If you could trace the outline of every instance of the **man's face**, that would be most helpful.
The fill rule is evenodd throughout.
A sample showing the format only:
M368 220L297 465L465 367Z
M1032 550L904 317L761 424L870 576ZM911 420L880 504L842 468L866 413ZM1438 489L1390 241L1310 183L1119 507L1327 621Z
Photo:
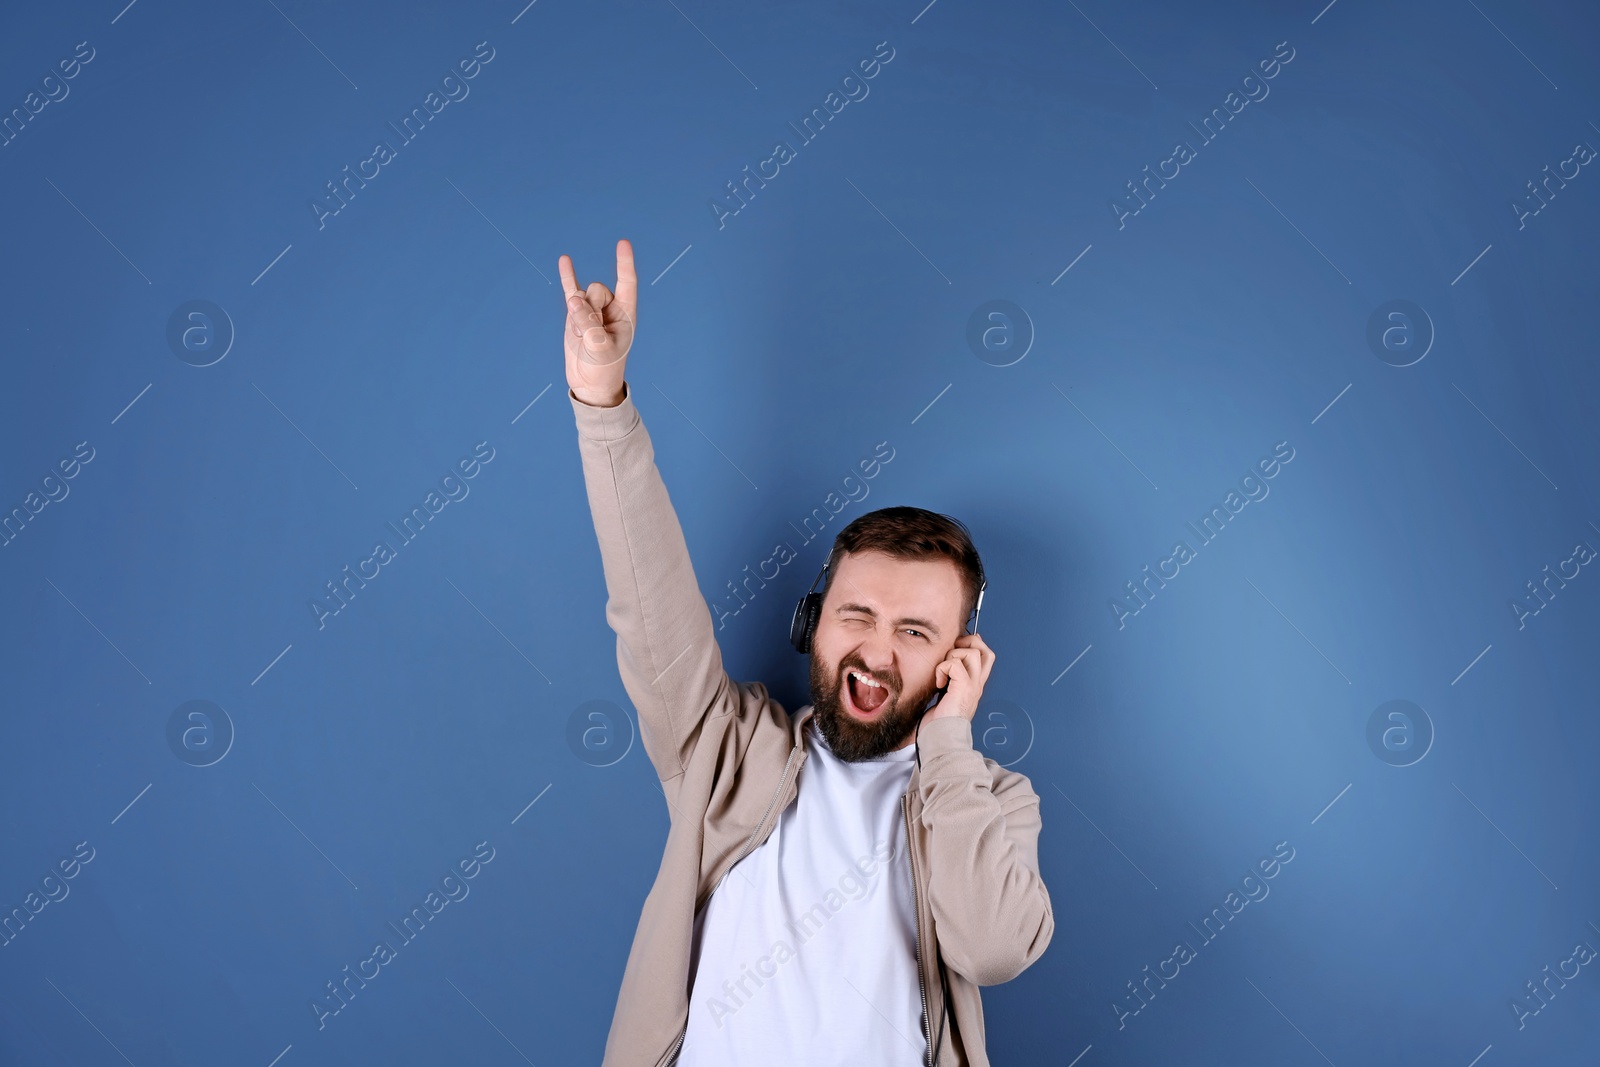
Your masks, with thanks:
M846 554L833 565L833 575L812 642L810 682L817 724L832 751L842 760L853 762L877 758L912 741L915 724L936 689L935 670L962 631L963 590L959 568L950 560L899 560L877 550ZM882 687L875 689L850 675L859 670Z

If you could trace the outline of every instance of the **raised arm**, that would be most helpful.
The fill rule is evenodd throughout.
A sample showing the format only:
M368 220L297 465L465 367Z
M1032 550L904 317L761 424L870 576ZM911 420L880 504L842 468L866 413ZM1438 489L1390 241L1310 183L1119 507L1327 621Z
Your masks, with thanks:
M618 279L615 295L597 280L585 291L578 288L570 256L561 256L559 263L568 309L564 338L569 395L578 431L581 460L608 593L605 617L617 636L617 655L621 679L640 716L641 739L664 785L683 773L708 715L730 708L739 698L724 669L709 610L698 587L681 527L654 459L653 445L624 381L626 357L633 338L637 290L631 245L623 239L617 247Z

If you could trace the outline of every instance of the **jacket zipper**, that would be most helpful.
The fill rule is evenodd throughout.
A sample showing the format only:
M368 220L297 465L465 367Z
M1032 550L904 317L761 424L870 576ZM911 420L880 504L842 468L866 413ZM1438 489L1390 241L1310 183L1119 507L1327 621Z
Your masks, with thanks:
M719 886L734 865L744 858L753 847L757 837L787 785L790 771L801 746L797 744L792 747L779 783L762 817L739 853L730 864L717 884ZM688 1022L687 1017L684 1026L670 1048L658 1063L657 1067L665 1067L674 1063L687 1033ZM701 902L697 901L697 911Z
M917 873L912 828L909 811L909 792L901 798L907 834L907 849L912 881L915 927L915 955L922 1008L922 1027L925 1040L929 1048L925 1061L931 1067L937 1064L939 1050L933 1048L931 1021L928 1010L926 982L921 961L921 947L922 939L920 917L920 899L917 892Z

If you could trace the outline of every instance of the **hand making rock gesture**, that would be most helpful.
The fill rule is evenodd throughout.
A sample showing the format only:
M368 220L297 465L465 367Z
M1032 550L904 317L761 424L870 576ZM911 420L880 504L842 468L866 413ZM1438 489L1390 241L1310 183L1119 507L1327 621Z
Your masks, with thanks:
M567 307L564 341L567 380L574 396L585 403L606 407L615 406L623 397L625 363L635 332L637 301L637 281L630 241L621 238L617 245L617 277L615 293L597 279L582 290L578 285L571 257L563 254L558 261Z

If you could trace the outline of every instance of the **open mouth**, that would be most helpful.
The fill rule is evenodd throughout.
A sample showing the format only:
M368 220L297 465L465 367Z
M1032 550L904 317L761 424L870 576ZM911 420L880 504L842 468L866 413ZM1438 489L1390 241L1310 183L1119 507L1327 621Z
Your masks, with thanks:
M890 692L887 686L880 683L875 686L858 678L856 669L848 669L845 673L845 683L842 689L845 695L847 708L857 717L869 719L888 705Z

